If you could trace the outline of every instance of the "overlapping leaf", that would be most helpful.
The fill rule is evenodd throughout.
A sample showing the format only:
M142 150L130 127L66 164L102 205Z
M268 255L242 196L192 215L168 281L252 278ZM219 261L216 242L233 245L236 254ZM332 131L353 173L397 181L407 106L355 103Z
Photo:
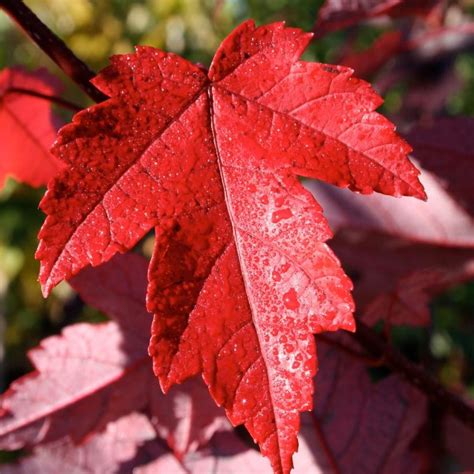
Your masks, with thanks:
M308 182L307 186L318 198L333 229L351 229L362 231L382 233L404 238L411 241L456 247L472 247L474 243L474 224L473 217L454 196L450 194L439 178L427 171L423 171L421 179L428 196L427 202L408 200L394 200L380 195L362 196L352 195L346 190L341 190L316 182ZM466 168L466 173L470 175L470 169Z
M298 182L297 175L312 177L359 191L425 197L414 167L406 158L409 146L395 134L393 125L373 110L382 102L366 83L354 78L347 68L298 61L311 36L279 23L258 28L248 21L235 30L219 47L208 74L180 57L140 46L135 54L113 57L112 64L93 81L111 99L80 113L61 131L53 152L70 166L50 187L41 205L48 216L40 234L41 282L46 293L60 280L70 277L87 264L97 265L130 248L155 225L156 239L153 259L149 271L148 308L155 313L150 350L163 389L201 372L216 402L224 406L233 424L244 423L278 472L288 472L296 445L299 412L311 408L312 379L316 365L312 333L353 327L350 282L324 242L331 234L319 206Z
M54 95L59 93L61 89L58 79L44 70L29 72L21 68L4 69L0 74L0 188L2 187L7 176L11 176L20 181L33 186L46 185L58 172L63 166L61 162L51 154L49 150L54 141L59 124L58 119L53 117L50 102L44 98L36 97L30 94Z
M179 457L205 443L217 429L224 426L225 415L212 403L203 384L198 380L191 380L163 395L153 374L147 348L149 336L150 316L145 309L146 273L147 260L137 255L127 254L116 258L94 271L87 269L71 281L85 301L112 317L116 321L102 324L76 324L65 329L61 335L45 339L40 346L28 354L37 371L17 380L1 398L2 415L0 422L0 448L15 449L58 441L67 436L70 442L79 442L104 429L108 423L136 411L146 412L155 428L169 444L174 453Z
M375 384L371 382L364 364L341 351L339 344L348 345L353 350L362 350L344 339L339 338L330 344L320 343L322 368L316 379L318 390L315 402L316 408L313 413L304 416L299 450L295 457L295 472L313 474L333 471L344 473L353 472L354 466L361 466L367 474L399 472L419 472L422 458L411 446L426 417L425 398L395 375ZM37 471L54 472L68 466L76 472L133 472L139 474L162 472L178 474L212 472L218 474L238 474L243 471L258 474L269 471L268 465L259 453L244 443L231 431L217 432L209 443L197 452L176 456L160 442L149 421L134 412L109 424L103 433L93 434L80 445L74 445L68 437L36 447L31 456L24 459L19 465L7 468L6 472L16 473Z
M424 168L434 173L447 188L449 193L474 217L474 189L472 185L474 177L473 169L474 165L474 119L467 117L452 117L435 120L432 124L414 128L407 134L407 138L415 149L415 156Z
M456 248L413 242L408 240L363 232L344 231L337 234L330 244L341 259L343 266L349 274L355 275L354 295L358 311L367 323L372 324L380 320L385 320L393 324L402 324L418 326L427 325L430 321L429 304L433 297L453 286L474 278L474 250L470 248Z
M146 417L137 413L133 413L108 425L104 432L94 436L81 446L76 445L70 438L66 437L36 448L31 456L26 457L16 464L2 466L2 473L9 474L55 473L66 472L77 474L110 474L130 472L135 463L140 463L138 451L141 445L154 438L155 434L152 427ZM177 465L176 461L172 466Z
M295 457L295 467L297 472L307 473L328 472L352 473L355 469L365 473L393 473L397 472L416 473L420 472L422 458L411 446L425 420L426 414L426 401L424 396L398 377L393 375L375 384L371 382L367 369L364 364L338 348L337 343L351 346L351 341L338 337L335 341L331 336L334 345L330 345L326 342L319 344L320 352L321 371L316 378L315 410L312 417L305 415L302 431L303 436L312 456ZM356 351L361 349L355 346Z

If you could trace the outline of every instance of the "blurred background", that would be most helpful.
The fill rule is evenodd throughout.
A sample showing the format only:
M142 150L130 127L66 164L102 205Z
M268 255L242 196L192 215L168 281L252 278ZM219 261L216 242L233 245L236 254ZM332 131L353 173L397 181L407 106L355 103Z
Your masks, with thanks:
M254 18L258 24L285 19L288 25L311 30L315 23L322 0L30 0L25 3L82 59L97 71L106 65L110 55L132 51L135 44L145 44L175 52L191 60L208 66L216 48L225 36L245 18ZM17 183L10 179L0 194L0 343L1 355L0 391L4 390L12 380L30 370L25 352L46 336L58 332L64 325L83 320L99 320L101 316L81 303L64 284L55 289L48 300L43 299L37 282L38 264L33 257L37 244L36 236L43 218L37 206L43 192ZM390 56L374 71L364 71L363 75L370 79L386 100L382 110L403 129L414 123L440 115L474 115L474 60L472 34L460 38L443 36L424 50L425 42L417 48L418 56ZM432 303L433 323L429 329L403 328L395 333L396 341L413 360L427 359L434 372L450 388L466 387L474 397L474 283L466 283L440 296ZM325 35L314 41L304 59L333 63L348 62L347 57L371 47L383 34L395 30L406 36L443 27L452 28L469 23L474 12L474 1L467 0L446 3L443 14L429 20L416 18L380 18ZM63 80L65 91L64 96L78 104L85 106L91 103L22 32L0 10L0 68L20 64L32 70L43 65ZM71 116L63 110L57 110L67 121Z

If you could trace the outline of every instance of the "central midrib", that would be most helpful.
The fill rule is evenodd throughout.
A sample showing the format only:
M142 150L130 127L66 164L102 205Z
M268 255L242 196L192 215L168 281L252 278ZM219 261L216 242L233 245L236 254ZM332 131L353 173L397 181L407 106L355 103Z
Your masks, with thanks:
M255 322L257 311L253 303L253 299L248 296L252 294L251 288L246 278L247 272L243 271L247 269L244 260L240 254L237 237L238 229L231 205L232 200L227 188L224 169L217 141L217 135L214 120L214 101L212 92L213 84L208 87L207 91L209 102L209 120L216 156L222 186L225 198L225 202L232 228L233 238L235 243L239 264L247 298L252 317L252 321L254 326L258 341L262 359L264 360L264 365L269 389L269 393L271 401L271 408L275 421L276 426L280 426L277 422L278 417L275 412L274 405L275 405L268 371L267 362L261 349L264 345L262 341L263 338L260 332L259 324ZM277 441L279 457L280 468L283 472L283 456L281 450L279 431L277 427L275 431Z

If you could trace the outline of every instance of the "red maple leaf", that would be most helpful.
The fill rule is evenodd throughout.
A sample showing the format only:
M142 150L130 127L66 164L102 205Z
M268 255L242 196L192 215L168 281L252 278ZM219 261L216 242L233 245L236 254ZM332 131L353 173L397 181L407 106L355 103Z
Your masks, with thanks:
M7 176L11 176L20 181L35 187L45 185L54 177L63 166L61 162L52 155L49 150L53 143L59 126L57 118L53 117L50 103L45 99L26 94L21 90L48 95L60 92L61 87L57 78L43 69L31 73L17 67L9 69L4 69L0 74L0 188L2 187Z
M279 23L256 28L251 20L238 27L219 47L208 73L176 55L141 46L135 54L117 56L93 83L111 99L77 114L72 123L62 129L52 152L70 166L50 186L40 206L48 216L40 233L41 282L45 293L61 280L70 277L88 264L97 265L119 252L127 251L155 225L156 243L149 271L148 307L155 315L150 346L156 372L164 389L201 371L215 401L224 407L233 424L245 424L277 472L288 472L297 443L299 412L312 408L312 377L317 369L312 333L354 328L350 282L324 242L332 235L318 205L298 181L297 175L311 177L364 193L377 192L425 197L416 168L406 159L410 147L394 133L394 125L374 111L382 102L368 84L353 77L349 69L297 60L312 36Z

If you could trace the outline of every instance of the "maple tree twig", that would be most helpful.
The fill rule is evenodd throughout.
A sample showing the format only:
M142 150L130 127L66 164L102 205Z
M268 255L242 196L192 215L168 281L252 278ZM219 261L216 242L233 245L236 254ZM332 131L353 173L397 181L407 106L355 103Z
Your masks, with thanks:
M4 95L11 94L16 94L27 95L38 98L46 100L54 103L64 108L77 112L84 108L76 104L60 97L52 95L44 94L33 90L21 88L14 87L10 87L5 91Z
M364 323L359 320L357 322L357 331L351 334L366 350L375 356L384 358L385 365L401 375L411 384L424 393L431 400L443 409L449 412L470 428L474 429L474 408L470 406L459 397L445 388L426 370L421 366L415 364L409 360L400 352L384 339L375 331Z
M93 100L100 103L108 97L97 89L90 81L96 74L68 48L65 43L54 34L21 0L0 0L0 8L4 10L26 33L62 70L71 79Z

